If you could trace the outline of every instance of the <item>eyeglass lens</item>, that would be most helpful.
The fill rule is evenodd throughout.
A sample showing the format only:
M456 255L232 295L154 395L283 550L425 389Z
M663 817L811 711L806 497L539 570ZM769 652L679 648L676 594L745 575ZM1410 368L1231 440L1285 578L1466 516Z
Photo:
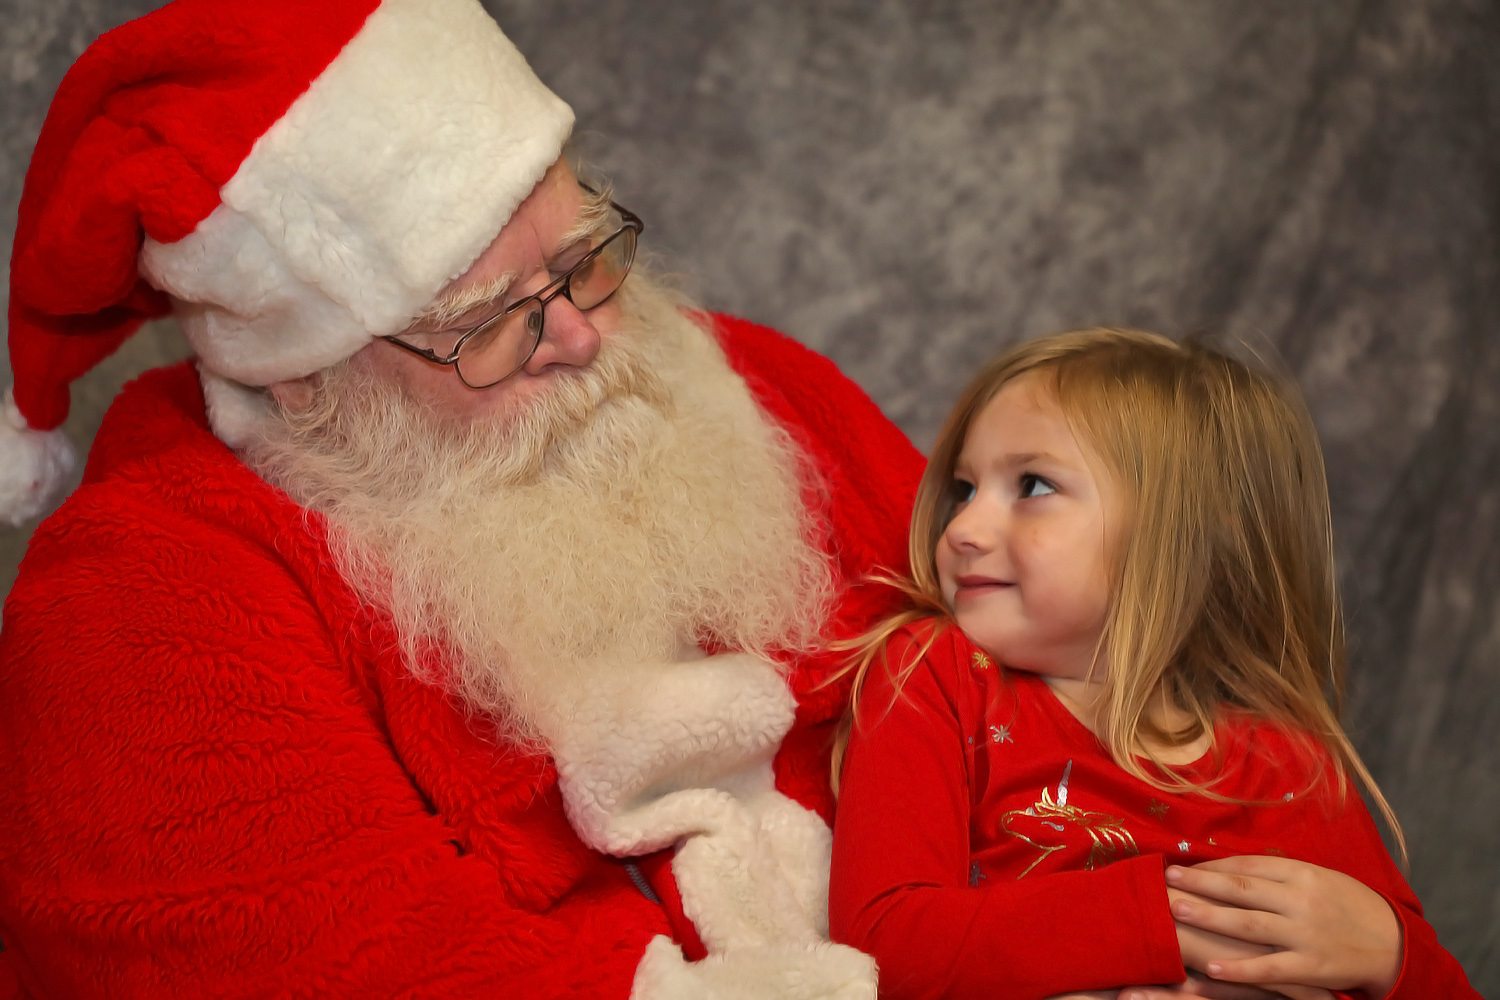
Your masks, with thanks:
M463 343L457 363L459 377L470 387L484 388L503 380L524 366L534 351L543 331L545 306L538 298L528 299L521 308L497 318ZM581 312L599 306L619 288L630 269L636 246L636 231L626 227L613 236L592 259L585 262L571 273L562 291Z
M569 278L567 295L579 310L586 311L600 304L618 289L631 265L636 243L636 231L627 228L619 232L617 236L604 246L598 255L574 271Z

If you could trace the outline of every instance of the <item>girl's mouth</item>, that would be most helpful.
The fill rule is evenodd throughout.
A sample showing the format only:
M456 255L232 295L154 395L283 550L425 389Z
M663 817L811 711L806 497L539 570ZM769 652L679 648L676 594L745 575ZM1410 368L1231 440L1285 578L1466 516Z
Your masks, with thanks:
M953 579L956 585L955 600L996 592L1014 586L1012 582L988 576L970 574L957 576Z

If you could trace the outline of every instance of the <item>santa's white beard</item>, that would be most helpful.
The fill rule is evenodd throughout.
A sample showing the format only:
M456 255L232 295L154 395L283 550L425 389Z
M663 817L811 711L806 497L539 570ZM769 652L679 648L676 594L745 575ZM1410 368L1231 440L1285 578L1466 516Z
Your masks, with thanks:
M615 665L682 660L705 643L762 654L810 648L817 643L833 585L823 523L803 502L817 488L800 448L762 413L711 337L644 276L634 274L618 294L623 321L590 367L569 372L503 422L455 426L387 381L374 381L345 365L324 375L311 409L276 420L245 456L252 468L328 521L331 548L341 573L361 599L390 615L411 671L443 687L520 738L537 738L557 728L580 689L599 685Z

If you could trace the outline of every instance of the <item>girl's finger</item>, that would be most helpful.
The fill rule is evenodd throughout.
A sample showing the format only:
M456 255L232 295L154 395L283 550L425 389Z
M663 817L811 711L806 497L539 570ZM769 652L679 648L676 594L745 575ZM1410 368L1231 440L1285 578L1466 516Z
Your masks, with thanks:
M1312 867L1306 863L1287 858L1268 855L1240 855L1200 863L1193 866L1193 870L1217 872L1264 879L1268 881L1279 882L1289 881L1305 868Z
M1181 898L1177 898L1170 903L1171 916L1180 923L1226 937L1276 948L1287 948L1297 943L1289 937L1295 929L1291 921L1277 913L1219 905ZM1255 980L1237 979L1242 982Z
M1166 870L1166 881L1170 887L1190 892L1243 908L1270 912L1285 913L1290 891L1284 884L1248 875L1207 870L1201 867L1189 868L1173 865Z
M1219 960L1209 962L1205 971L1214 979L1229 983L1255 984L1284 993L1280 986L1269 986L1264 984L1306 984L1308 979L1312 978L1311 971L1302 957L1293 952L1282 951L1254 958Z

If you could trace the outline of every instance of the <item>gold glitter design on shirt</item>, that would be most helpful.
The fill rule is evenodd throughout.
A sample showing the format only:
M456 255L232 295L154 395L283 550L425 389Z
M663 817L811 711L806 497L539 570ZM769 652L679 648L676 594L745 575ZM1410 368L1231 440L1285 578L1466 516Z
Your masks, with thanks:
M974 651L971 657L971 667L978 670L988 669L992 666L992 662L988 656L983 651Z
M1005 812L1001 818L1001 828L1007 833L1037 848L1042 853L1017 877L1022 879L1053 853L1071 846L1082 846L1085 833L1089 839L1089 851L1084 869L1094 870L1121 858L1138 855L1139 851L1132 835L1118 817L1067 805L1068 785L1072 764L1071 759L1066 766L1055 799L1050 788L1044 788L1039 799L1027 808Z

